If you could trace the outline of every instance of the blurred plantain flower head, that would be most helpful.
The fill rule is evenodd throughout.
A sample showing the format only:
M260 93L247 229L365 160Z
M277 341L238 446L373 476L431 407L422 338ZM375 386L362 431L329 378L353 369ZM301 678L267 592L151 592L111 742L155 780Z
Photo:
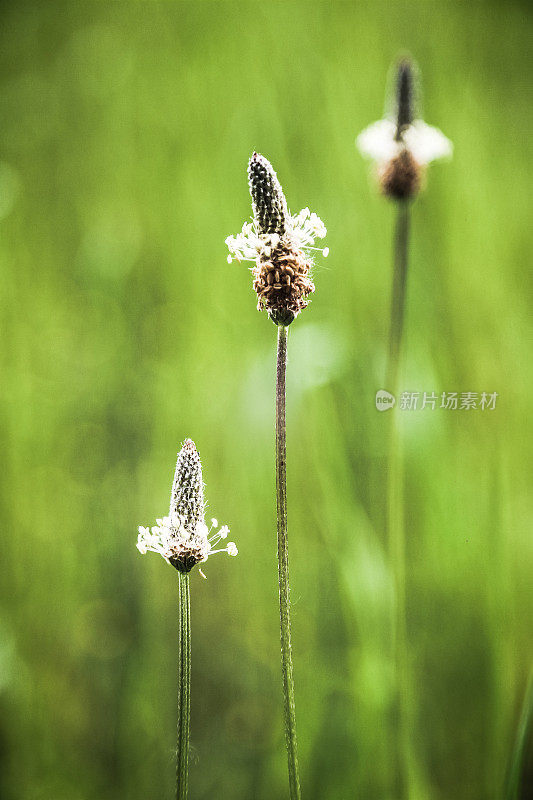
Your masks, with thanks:
M396 70L396 83L393 110L390 116L372 124L361 132L357 138L357 147L363 155L372 159L377 163L379 181L383 194L396 200L404 200L414 197L419 192L425 167L434 160L451 157L453 150L453 145L441 131L416 118L416 78L414 66L409 59L403 59L398 64Z

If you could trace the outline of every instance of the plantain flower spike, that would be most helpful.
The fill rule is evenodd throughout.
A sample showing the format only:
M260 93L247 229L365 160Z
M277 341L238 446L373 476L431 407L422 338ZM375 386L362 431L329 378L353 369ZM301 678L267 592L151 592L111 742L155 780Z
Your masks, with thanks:
M204 488L201 461L194 442L186 438L178 455L171 495L169 512L168 516L157 520L157 525L150 528L142 526L138 528L137 548L143 554L149 551L158 553L180 572L188 573L195 565L206 561L210 555L220 552L225 552L232 556L236 556L238 552L235 543L230 542L224 547L215 549L221 540L225 540L230 532L228 526L224 525L219 528L217 520L212 518L209 529L204 521L205 511Z
M265 310L276 325L289 325L309 303L309 296L316 290L309 274L314 262L310 251L319 250L326 258L330 249L314 248L315 239L324 238L327 232L322 220L307 208L302 209L297 216L290 215L284 193L270 162L263 156L254 152L249 162L248 174L254 221L244 224L240 233L225 240L229 250L228 261L252 261L253 287L258 297L258 310Z
M397 63L393 111L389 117L374 123L365 129L357 138L357 146L363 155L372 158L376 162L379 182L384 195L395 200L408 200L415 197L420 190L426 166L432 161L451 156L453 151L453 145L438 129L428 125L416 116L416 73L412 62L405 58Z

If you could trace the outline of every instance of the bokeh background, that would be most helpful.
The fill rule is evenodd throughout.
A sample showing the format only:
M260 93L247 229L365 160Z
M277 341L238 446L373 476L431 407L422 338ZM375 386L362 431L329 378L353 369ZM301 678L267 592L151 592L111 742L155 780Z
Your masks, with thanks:
M139 556L135 530L166 512L177 450L185 436L194 438L202 455L210 514L229 524L240 551L237 560L218 556L192 577L193 668L191 798L286 798L277 605L273 427L275 327L257 311L246 264L227 264L224 239L251 215L245 167L253 148L271 158L294 212L307 205L327 223L330 257L317 260L314 303L291 328L288 388L289 520L297 713L303 791L306 798L399 800L393 652L394 586L384 533L386 421L373 402L383 379L387 335L394 207L379 196L353 141L361 129L382 115L388 69L398 52L411 51L422 70L425 118L454 140L454 159L431 168L427 190L414 207L402 388L414 391L499 392L495 411L403 411L408 660L411 685L407 766L411 800L495 800L502 797L533 653L531 398L532 394L531 69L527 51L533 22L525 4L441 2L302 2L2 3L0 34L0 115L1 449L0 794L3 800L161 800L173 796L177 637L177 583L174 571L155 555Z

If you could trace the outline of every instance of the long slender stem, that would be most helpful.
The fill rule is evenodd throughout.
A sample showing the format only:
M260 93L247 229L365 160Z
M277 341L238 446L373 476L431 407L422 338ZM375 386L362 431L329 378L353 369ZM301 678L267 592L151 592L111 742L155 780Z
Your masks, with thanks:
M279 324L278 331L276 384L276 478L277 512L278 562L281 639L281 655L284 697L285 731L288 764L290 800L300 800L301 796L300 789L297 750L294 689L290 624L290 600L287 521L286 462L286 373L288 328Z
M396 418L396 409L392 410L390 423L387 474L387 530L389 557L394 582L395 600L393 627L393 644L396 681L395 692L395 712L397 723L394 748L397 754L397 781L396 792L399 800L410 796L411 755L409 741L409 692L406 620L405 555L405 543L401 441Z
M396 708L398 728L396 750L398 754L398 783L396 790L400 798L409 797L412 766L409 739L409 721L410 711L406 623L405 552L404 510L403 503L403 478L400 433L396 406L390 414L390 427L388 432L386 529L390 561L395 585L394 654L396 673ZM398 391L398 381L405 312L405 304L408 266L409 202L399 202L395 229L393 277L390 316L389 353L386 375L386 388L396 396Z
M191 663L190 611L189 574L179 572L179 628L178 645L179 649L178 670L178 709L176 765L176 800L186 800L188 792L188 771L190 716L190 685Z
M386 377L386 388L394 394L397 390L398 372L403 331L408 264L409 212L409 203L405 201L399 201L395 232L393 284L392 290L390 314L389 353Z

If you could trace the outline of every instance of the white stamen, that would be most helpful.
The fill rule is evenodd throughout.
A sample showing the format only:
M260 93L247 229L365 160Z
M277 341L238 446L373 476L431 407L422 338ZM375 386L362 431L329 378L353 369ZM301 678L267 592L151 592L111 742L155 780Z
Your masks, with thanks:
M325 252L319 248L314 248L314 242L316 238L324 238L327 232L326 228L320 218L308 208L304 208L295 216L288 217L286 221L286 231L281 238L278 234L260 234L255 223L244 223L240 233L226 238L225 242L230 252L230 257L236 261L246 260L256 262L257 258L263 255L269 258L281 242L286 242L288 246L293 246L303 251L308 256L310 250L315 249L323 253Z

